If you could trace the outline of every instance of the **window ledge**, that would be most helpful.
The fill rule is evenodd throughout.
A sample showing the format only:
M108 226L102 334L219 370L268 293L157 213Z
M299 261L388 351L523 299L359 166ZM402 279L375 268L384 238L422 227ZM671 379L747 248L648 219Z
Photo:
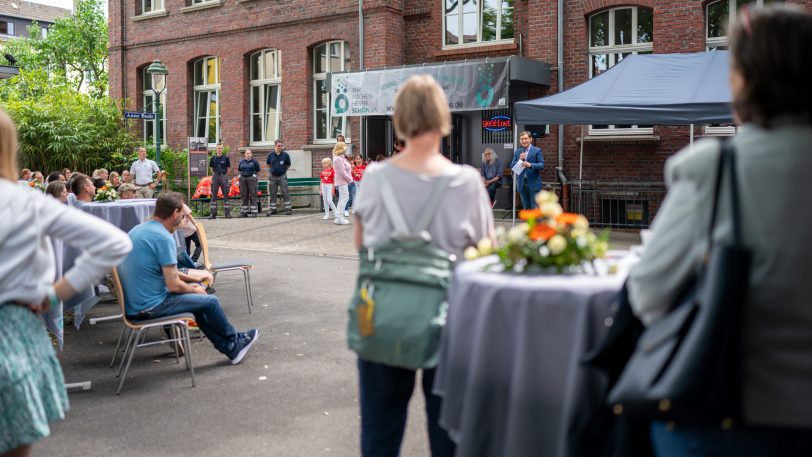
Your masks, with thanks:
M332 151L333 147L335 146L335 142L330 143L326 142L324 143L307 144L302 146L302 150L328 150Z
M643 134L644 135L588 135L583 138L583 141L588 142L655 142L660 141L660 136ZM577 138L577 141L581 141L582 138Z
M135 16L130 19L133 21L139 21L151 19L160 17L164 17L168 15L168 10L161 10L159 11L155 11Z
M209 0L202 3L197 4L185 7L180 10L183 13L187 13L205 9L220 7L224 5L224 0Z
M459 45L444 47L440 50L432 52L434 57L444 57L464 54L503 51L510 51L518 49L518 44L514 41L502 41L490 43L475 43L463 45Z

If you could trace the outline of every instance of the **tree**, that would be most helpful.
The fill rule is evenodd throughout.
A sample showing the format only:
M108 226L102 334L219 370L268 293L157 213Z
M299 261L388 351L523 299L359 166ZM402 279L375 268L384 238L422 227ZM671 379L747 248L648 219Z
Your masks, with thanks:
M4 51L16 57L21 70L46 69L52 77L62 78L78 92L86 85L88 94L95 97L102 97L106 95L108 82L108 27L103 8L102 0L77 0L72 16L57 19L50 28L46 37L42 37L39 25L35 22L28 29L30 38L11 40L4 43Z

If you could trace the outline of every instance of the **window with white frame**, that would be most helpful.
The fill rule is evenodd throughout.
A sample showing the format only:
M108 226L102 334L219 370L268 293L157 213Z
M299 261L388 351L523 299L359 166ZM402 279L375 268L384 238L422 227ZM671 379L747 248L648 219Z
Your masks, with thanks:
M738 12L745 3L757 8L781 0L760 0L750 1L728 0L717 0L708 3L705 8L705 14L706 48L708 51L716 49L727 49L728 45L728 40L727 31L735 19L735 15L730 14L731 11Z
M42 26L40 30L40 38L44 39L47 38L49 29L48 28L47 26Z
M589 78L599 75L621 61L630 54L650 54L653 50L653 9L644 7L619 7L602 11L589 17ZM612 134L653 134L653 126L623 125L591 125L589 135Z
M205 57L194 62L193 67L194 124L194 137L206 137L210 145L214 145L220 140L220 113L219 94L220 90L219 67L219 59L215 57Z
M350 51L348 43L341 41L332 41L316 46L313 50L313 96L314 104L313 108L314 118L314 142L325 142L334 141L338 135L349 136L350 126L349 118L345 116L330 116L330 94L327 89L326 73L345 71L349 69Z
M0 21L0 34L13 36L15 33L15 23L10 21Z
M514 0L443 0L443 25L444 35L443 42L444 46L452 46L503 41L512 41L514 37Z
M161 144L167 145L166 126L166 109L167 89L163 88L160 101L161 108L160 123L157 118L154 120L144 120L143 131L144 140L153 143L157 134L157 126L160 124L161 128ZM145 112L154 112L157 107L155 105L156 93L153 89L150 75L145 67L142 71L143 90L142 97L143 102L142 109Z
M164 0L140 0L141 4L141 14L147 14L162 11L164 10Z
M277 50L263 50L250 55L250 93L251 143L256 144L272 143L280 137L281 79L281 52Z

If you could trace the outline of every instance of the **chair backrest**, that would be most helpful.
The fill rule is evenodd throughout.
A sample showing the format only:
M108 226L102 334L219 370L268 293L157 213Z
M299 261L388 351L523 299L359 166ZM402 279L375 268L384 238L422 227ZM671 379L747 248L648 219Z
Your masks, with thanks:
M112 284L113 288L112 292L116 300L119 304L122 316L122 319L125 324L130 327L135 327L127 318L126 312L125 297L123 286L118 273L117 268L114 267L112 270Z
M198 237L202 249L203 255L203 263L205 269L210 270L211 268L211 262L209 254L209 249L207 237L205 230L202 224L198 222L196 225Z

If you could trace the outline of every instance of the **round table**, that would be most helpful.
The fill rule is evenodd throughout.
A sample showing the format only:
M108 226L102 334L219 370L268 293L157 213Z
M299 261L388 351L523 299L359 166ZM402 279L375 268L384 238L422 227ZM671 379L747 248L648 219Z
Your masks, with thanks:
M603 334L610 305L625 280L626 273L601 276L575 275L524 275L484 272L485 266L496 261L493 256L457 266L449 293L449 313L433 390L443 398L440 422L457 444L457 456L473 457L506 456L515 457L576 456L577 438L571 435L577 421L583 421L585 413L599 403L602 378L580 366L580 357L596 346Z

